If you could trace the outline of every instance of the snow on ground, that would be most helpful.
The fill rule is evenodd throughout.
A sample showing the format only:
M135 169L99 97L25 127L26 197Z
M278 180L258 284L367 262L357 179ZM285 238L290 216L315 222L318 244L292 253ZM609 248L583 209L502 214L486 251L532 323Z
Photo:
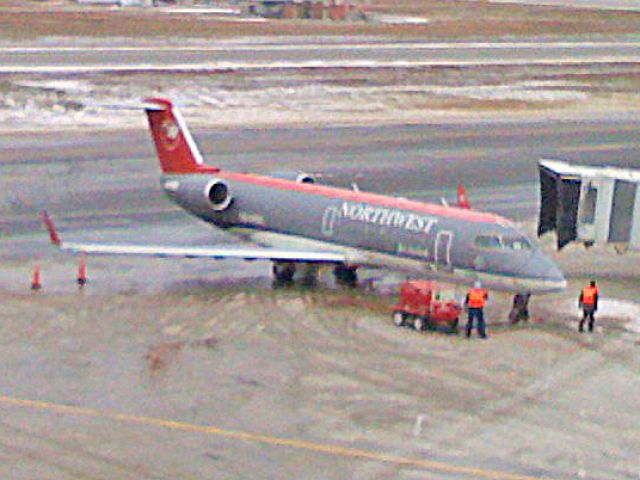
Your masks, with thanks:
M626 330L630 332L640 334L640 303L638 302L616 298L603 298L599 300L598 311L596 317L597 321L608 322L612 322L621 326ZM571 318L578 319L582 317L582 313L575 300L566 300L560 311L565 311Z
M46 78L17 78L0 82L0 128L6 131L42 129L50 126L85 128L97 127L124 128L140 125L140 115L123 113L107 107L132 103L149 96L162 96L170 98L180 105L192 123L243 125L265 122L322 122L353 118L354 114L376 115L383 119L411 115L420 118L433 103L470 101L479 102L520 102L524 104L544 104L550 106L560 103L585 101L589 97L582 84L558 81L507 80L503 83L490 83L467 81L465 85L441 85L442 81L420 83L409 81L403 85L375 84L380 82L353 78L342 72L310 77L296 71L272 73L255 72L251 74L234 72L194 75L142 75L120 76L100 75Z
M610 318L619 320L624 322L625 329L640 334L640 303L629 301L614 299L603 299L599 306L599 310L604 313L601 314L602 318Z
M431 23L430 19L424 17L410 16L395 15L385 14L370 14L366 16L369 22L400 25L405 24L422 25Z

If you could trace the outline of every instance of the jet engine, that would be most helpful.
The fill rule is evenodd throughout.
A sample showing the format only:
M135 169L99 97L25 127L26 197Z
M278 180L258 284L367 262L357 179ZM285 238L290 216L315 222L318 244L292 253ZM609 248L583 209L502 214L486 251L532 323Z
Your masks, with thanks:
M284 172L277 172L270 175L274 177L282 179L295 181L296 183L315 184L315 178L310 174L303 172L298 173L292 172L294 173Z
M303 172L303 173L298 174L295 180L298 183L314 184L315 182L315 178L311 175Z
M175 178L170 178L163 181L163 187L168 196L185 208L195 213L205 215L215 212L222 212L228 210L232 204L233 198L230 192L230 187L224 180L217 178L199 177Z
M205 187L204 193L212 209L216 211L222 211L228 208L231 203L232 199L228 186L225 182L219 179L215 179L208 182Z

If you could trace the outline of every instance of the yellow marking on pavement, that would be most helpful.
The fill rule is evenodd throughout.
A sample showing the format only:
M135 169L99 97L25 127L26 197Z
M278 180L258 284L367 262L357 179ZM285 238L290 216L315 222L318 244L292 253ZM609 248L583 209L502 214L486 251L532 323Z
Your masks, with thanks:
M115 420L124 423L162 427L172 430L201 433L225 438L310 451L330 455L351 458L356 458L421 468L429 470L454 474L460 474L474 478L484 478L500 480L538 480L542 477L535 477L473 467L464 467L437 461L405 457L381 453L373 451L312 442L303 440L270 436L209 426L193 424L154 417L141 416L104 410L10 397L0 395L0 404L15 406L36 410L79 416Z

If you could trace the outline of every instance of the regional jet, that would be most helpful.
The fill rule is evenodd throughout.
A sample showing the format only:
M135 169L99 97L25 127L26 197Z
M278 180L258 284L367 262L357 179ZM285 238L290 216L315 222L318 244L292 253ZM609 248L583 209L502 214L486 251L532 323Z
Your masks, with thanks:
M162 171L161 186L169 198L188 212L254 246L218 246L140 245L62 242L47 214L45 219L52 242L64 250L84 254L107 254L219 259L230 258L271 261L276 282L290 282L297 271L312 276L320 265L332 265L337 278L345 282L355 282L357 267L384 268L458 284L470 284L479 279L488 288L517 293L545 293L563 290L567 283L557 266L525 235L509 220L498 215L471 210L466 204L457 207L412 201L407 199L322 185L306 174L271 176L232 172L206 164L180 112L168 99L146 99L144 106Z

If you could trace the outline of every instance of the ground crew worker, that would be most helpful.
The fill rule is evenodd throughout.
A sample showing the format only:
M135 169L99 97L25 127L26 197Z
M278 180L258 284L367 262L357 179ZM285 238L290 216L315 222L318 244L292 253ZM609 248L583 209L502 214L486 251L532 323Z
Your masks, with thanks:
M488 298L488 294L487 290L483 288L480 282L476 281L473 288L469 290L465 300L465 305L468 311L468 321L466 327L466 335L468 339L472 333L474 318L477 322L477 329L478 333L481 338L487 338L483 309Z
M584 332L584 324L587 318L589 318L589 325L588 323L589 332L593 332L595 320L594 315L598 307L598 299L599 291L594 280L591 280L589 286L582 289L579 299L579 306L583 311L583 316L579 324L579 332Z

